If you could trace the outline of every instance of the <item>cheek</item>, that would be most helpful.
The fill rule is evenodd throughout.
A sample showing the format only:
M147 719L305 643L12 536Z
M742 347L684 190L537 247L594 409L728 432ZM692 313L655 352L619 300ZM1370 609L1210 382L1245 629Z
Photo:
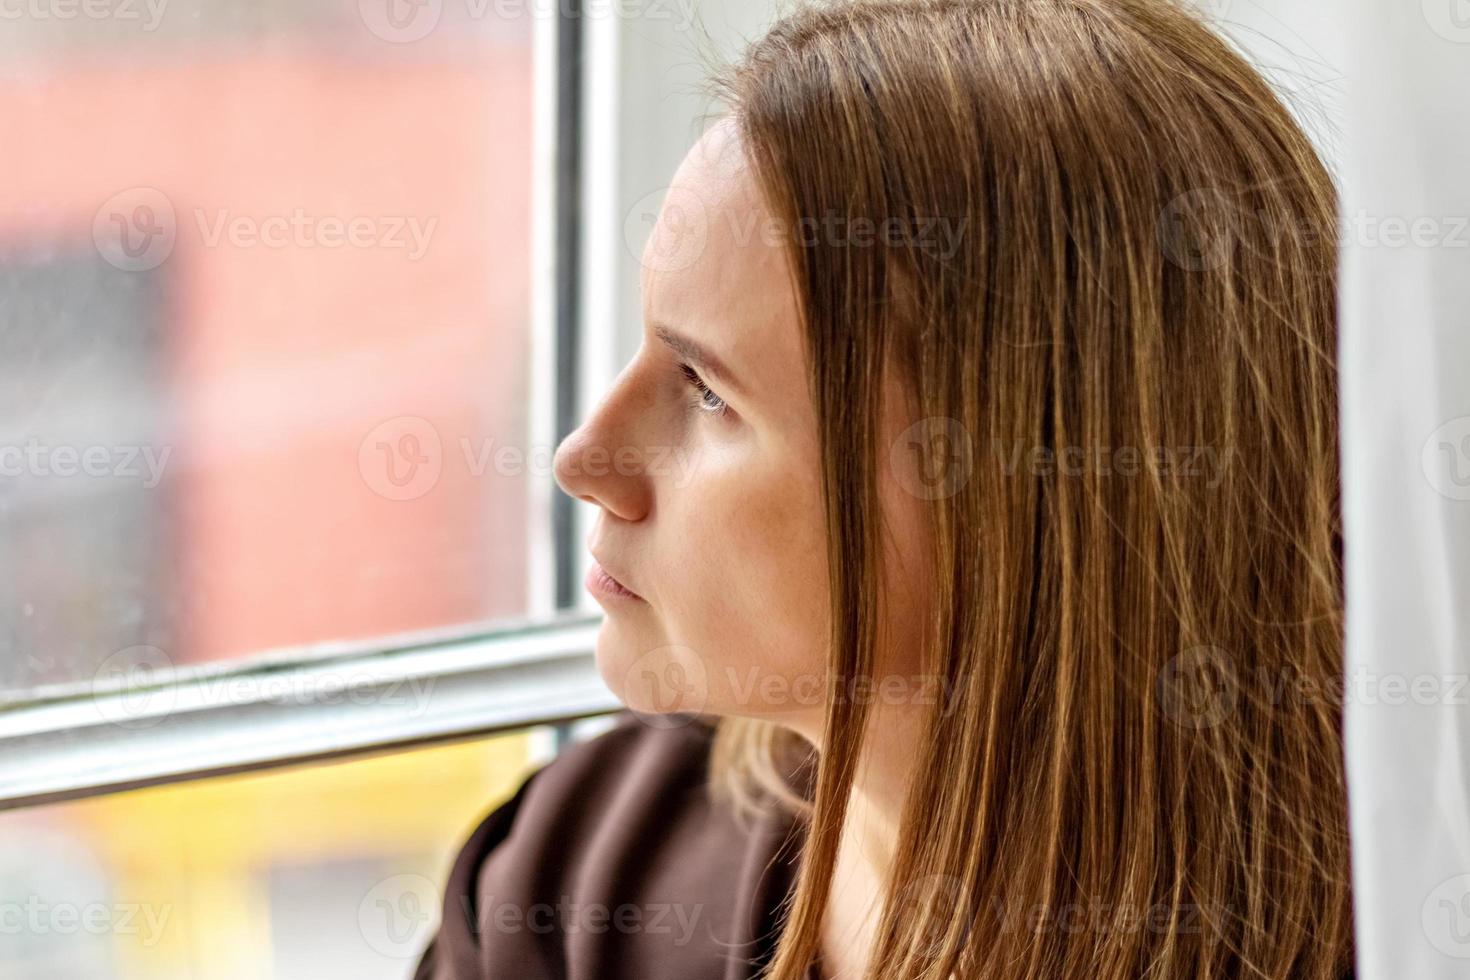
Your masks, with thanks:
M783 716L820 709L828 623L826 557L820 494L813 480L793 478L794 466L744 461L705 468L685 487L669 493L656 534L659 546L659 619L670 642L687 646L703 671L709 712L750 717Z

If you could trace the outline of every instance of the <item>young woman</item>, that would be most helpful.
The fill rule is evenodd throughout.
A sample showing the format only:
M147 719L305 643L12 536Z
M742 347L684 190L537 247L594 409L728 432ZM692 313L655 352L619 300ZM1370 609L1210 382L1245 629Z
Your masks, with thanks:
M612 731L568 750L476 829L454 866L439 933L419 964L419 977L680 980L922 978L1278 978L1340 980L1352 967L1351 907L1340 721L1341 601L1334 332L1335 190L1312 146L1261 78L1210 30L1166 0L869 0L801 6L718 78L731 110L696 143L678 171L643 261L644 344L597 409L557 452L560 485L598 508L589 585L607 611L596 651L601 673L630 709Z

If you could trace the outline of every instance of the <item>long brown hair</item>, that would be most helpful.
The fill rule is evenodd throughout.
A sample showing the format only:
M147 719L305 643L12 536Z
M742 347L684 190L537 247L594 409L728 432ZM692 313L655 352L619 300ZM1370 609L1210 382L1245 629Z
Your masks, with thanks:
M1192 14L1167 0L853 0L801 4L716 76L769 207L791 228L816 228L825 215L903 231L862 247L820 238L789 248L820 431L832 595L831 673L839 684L874 671L879 517L874 475L887 457L876 431L884 358L897 358L928 429L915 442L941 479L928 501L938 596L923 660L952 700L929 712L868 975L875 978L1334 978L1351 966L1351 900L1341 730L1341 591L1335 357L1335 187L1311 144L1261 76ZM809 808L802 866L768 978L799 980L816 954L842 822L868 709L862 698L832 698ZM790 736L768 723L725 720L716 739L716 774L736 799L779 782L771 758Z

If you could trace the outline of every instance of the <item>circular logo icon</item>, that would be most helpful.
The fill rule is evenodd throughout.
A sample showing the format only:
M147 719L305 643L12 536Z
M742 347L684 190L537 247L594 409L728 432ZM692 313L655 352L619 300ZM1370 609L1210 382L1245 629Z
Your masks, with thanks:
M164 651L154 646L140 645L119 650L105 659L94 673L91 685L95 704L104 720L121 727L137 729L151 727L159 723L173 707L176 694L172 686L165 683L162 675L172 670L174 664Z
M951 497L964 487L973 473L974 459L972 444L968 430L957 420L945 417L929 417L916 422L901 433L890 447L890 464L896 480L904 490L918 498L929 500Z
M919 934L915 937L924 953L934 955L942 949L948 925L953 921L963 895L958 878L946 875L930 875L918 878L904 885L895 898L895 903L905 918L921 924ZM970 917L963 917L965 937L973 923Z
M411 958L420 955L430 939L438 921L439 890L435 884L424 876L415 874L399 874L380 881L363 897L358 910L359 931L371 948L383 955L395 958Z
M689 190L673 187L645 194L629 211L624 221L624 238L626 246L645 268L654 272L672 272L690 268L703 254L708 243L709 224L708 213L701 196Z
M634 715L651 727L668 729L685 726L693 721L695 715L704 710L708 700L708 675L702 658L692 647L673 644L655 648L639 656L625 671L622 685L617 693Z
M370 32L380 39L392 43L412 43L427 37L438 25L442 12L442 0L358 0L359 16Z
M1422 13L1431 30L1440 37L1452 42L1462 44L1470 43L1470 0L1421 0Z
M1421 921L1425 935L1436 950L1451 958L1470 959L1470 874L1461 874L1443 881L1431 891L1421 909Z
M162 191L151 187L133 187L115 194L100 206L94 217L93 230L94 244L105 261L122 271L135 272L151 270L162 264L172 254L177 238L176 214L170 200Z
M1168 203L1160 214L1159 241L1165 257L1175 265L1189 271L1204 271L1219 268L1229 259L1240 232L1238 212L1227 194L1218 188L1191 189L1177 196Z
M1188 649L1170 660L1161 673L1159 680L1159 697L1162 710L1171 721L1184 728L1199 729L1212 727L1224 721L1234 710L1238 693L1238 683L1232 658L1223 650L1208 645Z
M1421 464L1425 477L1435 491L1450 499L1463 501L1470 500L1470 416L1460 416L1442 425L1434 431L1422 447Z
M360 472L368 487L375 493L387 499L401 501L416 499L426 494L436 485L442 470L442 444L436 428L428 420L415 416L399 416L383 422L370 431L360 444L358 458Z

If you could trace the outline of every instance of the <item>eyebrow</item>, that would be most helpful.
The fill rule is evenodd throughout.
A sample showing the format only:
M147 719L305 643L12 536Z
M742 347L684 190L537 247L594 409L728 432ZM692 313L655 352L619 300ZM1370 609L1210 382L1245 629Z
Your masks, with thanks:
M722 384L738 391L743 388L728 368L716 355L690 338L677 332L666 324L656 321L652 326L654 332L664 344L677 354L705 370L714 379Z

